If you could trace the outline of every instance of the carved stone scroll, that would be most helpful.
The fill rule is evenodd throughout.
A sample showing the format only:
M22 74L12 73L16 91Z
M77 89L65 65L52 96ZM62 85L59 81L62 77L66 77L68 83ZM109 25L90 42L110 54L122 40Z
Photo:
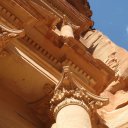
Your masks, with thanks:
M72 73L69 68L69 66L64 66L64 71L62 75L62 77L60 81L56 87L54 91L54 93L53 97L50 102L51 104L51 110L53 111L55 118L56 118L59 112L60 111L64 108L71 105L75 105L79 106L83 108L90 114L92 114L93 111L102 107L107 104L108 104L108 100L107 98L103 98L95 95L90 92L84 87L81 85L73 78Z
M24 30L16 30L15 28L15 30L8 27L4 25L0 24L0 55L2 55L4 50L10 39L19 37L23 37L24 35Z

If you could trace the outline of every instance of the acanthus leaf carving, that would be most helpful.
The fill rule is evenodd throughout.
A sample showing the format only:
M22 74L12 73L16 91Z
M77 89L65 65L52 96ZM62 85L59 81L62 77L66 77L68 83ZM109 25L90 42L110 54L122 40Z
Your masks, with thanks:
M10 39L15 38L22 37L26 34L24 34L24 30L16 30L15 28L15 30L8 27L4 25L0 24L0 55L4 55L5 50L4 52L4 50L6 46L10 40Z
M54 93L53 97L50 102L51 104L51 110L53 111L55 118L57 114L63 107L74 104L74 105L78 105L82 107L88 111L89 113L93 110L95 110L101 108L103 106L108 104L108 99L97 96L93 94L84 87L81 85L73 78L72 73L69 68L69 66L64 66L64 71L61 79L57 85L54 91Z

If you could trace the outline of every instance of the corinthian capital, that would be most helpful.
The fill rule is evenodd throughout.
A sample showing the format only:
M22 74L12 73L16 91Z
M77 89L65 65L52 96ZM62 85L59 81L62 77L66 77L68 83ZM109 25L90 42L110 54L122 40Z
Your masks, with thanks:
M3 50L6 46L8 43L10 39L19 37L23 37L24 35L24 30L15 30L8 27L4 25L0 24L0 54L1 54Z
M51 108L54 112L55 116L63 107L70 105L78 105L82 107L88 111L88 112L95 109L98 109L103 106L109 103L107 98L103 98L93 94L88 90L87 90L85 86L83 86L76 81L72 74L73 74L70 70L68 66L64 66L64 69L61 80L59 82L56 87L54 91L54 95L50 102L51 104Z

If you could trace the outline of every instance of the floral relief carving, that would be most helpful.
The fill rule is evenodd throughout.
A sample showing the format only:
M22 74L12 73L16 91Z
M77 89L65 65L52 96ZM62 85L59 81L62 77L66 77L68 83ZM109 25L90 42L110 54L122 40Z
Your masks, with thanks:
M90 113L92 110L101 108L103 106L109 103L107 98L103 98L95 95L90 92L84 87L76 82L77 81L73 78L72 73L67 65L66 67L65 65L63 75L60 81L56 87L54 93L53 97L50 102L51 104L51 109L53 112L55 117L59 111L60 110L64 107L68 105L75 104L73 105L78 105L82 107L88 111Z

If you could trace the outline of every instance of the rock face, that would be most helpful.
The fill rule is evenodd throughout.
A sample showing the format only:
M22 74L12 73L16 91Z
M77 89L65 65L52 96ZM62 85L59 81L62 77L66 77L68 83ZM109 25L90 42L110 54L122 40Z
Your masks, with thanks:
M99 114L104 121L105 119L106 125L110 128L124 128L128 127L128 84L128 52L122 48L119 47L115 44L107 37L105 36L100 32L96 30L91 30L93 31L90 31L84 36L80 39L82 43L86 46L88 50L92 55L95 59L98 59L105 63L108 66L115 72L116 79L110 84L108 86L101 95L109 98L109 104L98 111Z
M128 72L126 74L126 71L128 71L128 53L127 51L121 48L116 45L110 40L109 39L109 38L105 36L100 32L96 30L92 30L94 31L89 31L83 38L82 40L83 44L87 47L89 51L93 56L93 57L102 61L112 69L114 70L116 74L122 77L126 77L125 78L128 76ZM84 42L83 40L84 38Z

